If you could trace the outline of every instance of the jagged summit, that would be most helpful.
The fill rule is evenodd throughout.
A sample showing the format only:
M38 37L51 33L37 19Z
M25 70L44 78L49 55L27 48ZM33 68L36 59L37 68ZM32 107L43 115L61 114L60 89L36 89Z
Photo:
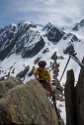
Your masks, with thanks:
M84 19L82 20L78 23L76 23L74 27L71 29L75 31L82 30L84 31Z
M38 26L32 21L27 21L25 20L18 24L18 27L25 27L29 26L35 28Z
M43 30L49 31L51 28L52 26L53 28L53 24L51 24L50 22L46 24L43 28Z
M49 22L48 24L43 27L43 31L46 31L46 35L49 41L53 42L54 44L58 42L63 36L65 34L64 31L63 31L59 29L55 26Z
M0 59L2 60L10 54L13 53L21 54L23 58L24 57L28 57L30 56L30 57L38 53L39 51L44 45L44 44L43 40L41 36L37 30L35 30L33 29L37 27L36 24L35 24L31 22L24 21L20 23L17 26L13 25L11 27L11 25L0 30L0 46L1 44L0 49L1 49L0 52ZM39 47L37 51L35 48L36 47L37 49L37 47L39 44L40 48ZM33 51L33 54L32 52L33 46L36 51ZM40 40L42 42L41 46L40 44ZM38 45L37 46L37 42L38 44Z

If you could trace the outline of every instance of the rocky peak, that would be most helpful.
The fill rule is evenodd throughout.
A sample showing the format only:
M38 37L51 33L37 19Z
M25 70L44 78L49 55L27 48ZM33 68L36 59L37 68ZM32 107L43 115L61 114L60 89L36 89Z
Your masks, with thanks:
M56 27L50 23L49 23L42 29L47 31L46 34L47 37L49 41L50 39L50 41L55 43L59 41L63 36L65 34L64 31L61 30Z
M43 28L43 30L49 31L53 25L49 22L49 23L46 24Z
M36 28L38 26L32 22L24 21L18 24L19 25L12 24L3 28L0 29L0 59L2 60L6 57L12 54L13 53L22 54L20 55L24 58L25 57L31 57L38 53L40 50L41 49L43 48L45 43L42 37ZM38 48L39 45L39 49L35 49L37 48ZM37 51L35 53L34 49L35 50Z
M84 27L84 19L82 20L81 20L79 24L80 24L81 27Z
M82 28L84 27L84 19L82 20L78 23L76 23L74 27L73 26L72 30L77 31Z

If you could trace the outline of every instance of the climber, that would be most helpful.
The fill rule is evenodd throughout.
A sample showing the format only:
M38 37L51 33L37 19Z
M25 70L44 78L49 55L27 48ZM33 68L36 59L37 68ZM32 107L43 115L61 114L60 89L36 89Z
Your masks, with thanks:
M51 81L51 77L50 73L48 69L46 69L46 61L42 60L40 62L39 60L38 67L37 66L34 70L34 74L35 78L39 81L44 88L51 93L54 91L53 85L52 85Z

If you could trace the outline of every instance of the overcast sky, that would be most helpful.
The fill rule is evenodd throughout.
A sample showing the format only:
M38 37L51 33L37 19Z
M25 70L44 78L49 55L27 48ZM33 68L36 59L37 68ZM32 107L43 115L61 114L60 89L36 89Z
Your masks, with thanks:
M32 21L39 24L45 25L46 23L51 22L51 23L61 27L66 26L71 26L76 23L82 21L80 20L84 19L84 0L52 0L0 0L0 27L3 26L11 24L9 23L13 23L17 24L24 20Z

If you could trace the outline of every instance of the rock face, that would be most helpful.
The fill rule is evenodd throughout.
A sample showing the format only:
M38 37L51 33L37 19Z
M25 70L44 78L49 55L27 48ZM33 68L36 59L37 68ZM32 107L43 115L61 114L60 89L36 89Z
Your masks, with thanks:
M83 28L84 26L84 19L82 20L78 23L76 23L76 25L72 28L73 29L71 30L78 31L80 27Z
M26 124L33 125L31 124L41 125L63 125L62 123L60 124L59 121L59 120L55 111L48 99L46 95L46 92L38 82L37 80L32 80L26 83L27 84L23 84L17 85L18 86L12 88L12 87L8 90L7 91L4 95L0 100L0 124ZM10 85L13 82L16 83L16 78L12 78L13 80L11 83L9 80ZM7 82L6 80L5 85ZM14 80L15 79L15 82Z
M76 102L75 98L75 94L74 81L74 75L73 70L69 70L67 73L67 79L65 87L65 100L66 114L66 125L75 125L75 118L76 114L75 113L75 102Z
M23 21L17 25L13 24L10 25L2 28L0 28L0 60L4 60L5 58L10 56L10 55L14 53L18 54L22 56L22 58L28 58L32 57L38 53L39 53L41 49L45 46L45 42L41 35L38 31L39 30L36 30L37 25L32 22L29 22Z
M78 81L75 87L74 86L74 76L72 71L68 71L67 74L67 78L65 91L65 95L66 111L66 125L84 125L84 67L82 67L80 72ZM84 60L83 58L83 62L84 64Z
M56 43L57 42L63 37L65 33L61 30L60 30L54 26L50 23L49 23L42 29L47 31L46 35L49 41L50 40L52 42Z
M81 68L81 70L79 76L78 82L76 86L76 103L77 117L77 125L84 125L84 68ZM84 60L83 58L83 62L84 64Z
M0 81L0 98L4 96L8 91L9 90L18 85L23 84L21 80L17 78L15 80L15 78L10 76L8 79Z

